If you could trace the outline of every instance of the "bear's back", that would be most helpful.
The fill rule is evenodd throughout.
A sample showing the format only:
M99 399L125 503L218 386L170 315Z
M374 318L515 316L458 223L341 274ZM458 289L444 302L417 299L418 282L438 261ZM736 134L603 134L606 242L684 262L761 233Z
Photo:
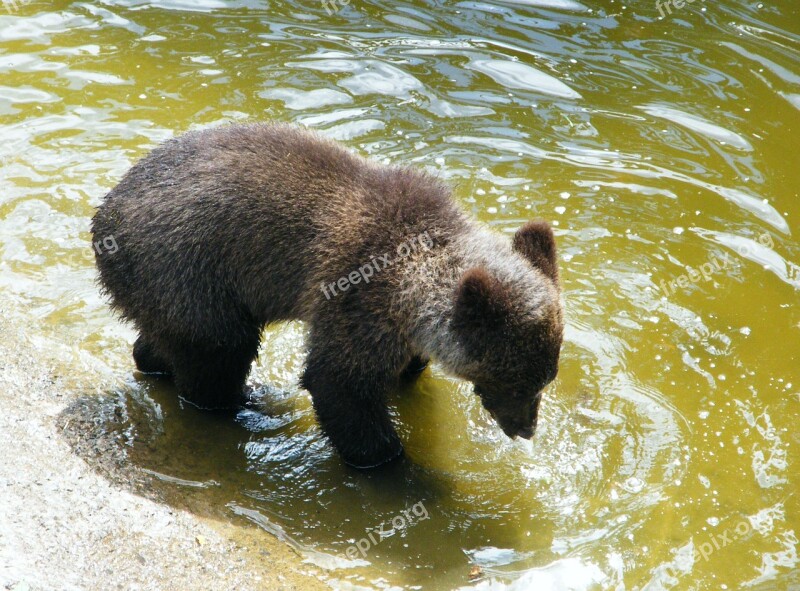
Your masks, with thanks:
M451 200L448 188L429 175L413 169L385 166L362 158L329 139L298 127L282 124L252 124L195 131L164 143L136 164L105 199L93 221L94 240L113 235L120 247L117 255L97 257L102 281L119 309L128 317L159 323L166 316L213 323L222 331L232 306L265 322L298 317L317 295L319 282L334 280L369 261L369 257L394 251L400 243L427 231L438 244L447 241L464 219Z

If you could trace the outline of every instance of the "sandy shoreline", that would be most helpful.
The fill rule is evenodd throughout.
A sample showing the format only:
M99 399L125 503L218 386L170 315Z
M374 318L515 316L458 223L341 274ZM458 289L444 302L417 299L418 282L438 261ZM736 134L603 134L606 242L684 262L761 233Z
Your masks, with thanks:
M113 483L75 454L63 433L63 412L78 396L50 369L58 364L27 341L23 329L9 322L9 309L0 305L0 589L31 590L159 590L258 589L285 590L330 588L308 572L316 572L289 547L267 533L199 517L143 497Z

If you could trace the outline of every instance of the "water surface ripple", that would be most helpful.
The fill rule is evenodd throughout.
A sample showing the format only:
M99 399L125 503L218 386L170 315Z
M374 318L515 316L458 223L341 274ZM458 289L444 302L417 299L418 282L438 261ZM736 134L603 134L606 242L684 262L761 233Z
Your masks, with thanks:
M292 544L335 588L480 589L800 589L797 530L800 525L797 466L800 461L800 310L797 305L800 280L798 131L800 127L800 15L795 0L694 2L661 17L655 2L555 0L340 2L288 1L136 0L17 2L18 10L0 11L0 290L29 325L31 341L60 350L77 379L89 365L108 376L98 401L117 408L130 442L129 456L179 499L198 494L226 519L254 524ZM567 328L559 378L546 392L540 429L532 443L508 441L486 415L468 386L446 377L436 366L394 400L409 461L365 475L344 469L317 429L307 394L297 386L303 359L303 326L271 327L252 377L261 403L226 420L181 407L169 386L133 374L129 353L134 333L114 320L97 290L88 228L93 209L136 159L161 141L189 129L265 118L311 126L380 161L421 166L452 184L457 200L475 216L506 235L534 216L553 220L560 247ZM418 502L427 512L354 556L347 549ZM467 573L477 564L483 575L471 583Z

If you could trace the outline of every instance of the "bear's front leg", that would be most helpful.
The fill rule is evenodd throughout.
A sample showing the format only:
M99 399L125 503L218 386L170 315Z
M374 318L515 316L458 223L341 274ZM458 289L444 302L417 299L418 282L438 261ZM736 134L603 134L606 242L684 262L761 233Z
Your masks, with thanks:
M347 464L362 469L374 467L388 462L402 455L403 448L391 421L386 401L387 393L396 380L396 376L387 366L376 359L375 355L359 354L343 344L333 347L329 344L314 346L313 338L301 384L311 393L314 408L321 428Z
M365 469L378 466L399 457L404 449L391 423L382 392L368 392L360 388L345 384L340 387L319 387L312 379L310 389L315 411L322 429L346 463L356 468Z

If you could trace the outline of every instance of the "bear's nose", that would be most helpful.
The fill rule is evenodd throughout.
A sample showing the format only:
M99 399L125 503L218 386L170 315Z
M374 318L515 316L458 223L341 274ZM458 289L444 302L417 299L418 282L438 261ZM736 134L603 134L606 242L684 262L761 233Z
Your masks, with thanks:
M518 431L517 435L525 439L530 439L533 437L534 433L534 426L529 427L523 428Z

